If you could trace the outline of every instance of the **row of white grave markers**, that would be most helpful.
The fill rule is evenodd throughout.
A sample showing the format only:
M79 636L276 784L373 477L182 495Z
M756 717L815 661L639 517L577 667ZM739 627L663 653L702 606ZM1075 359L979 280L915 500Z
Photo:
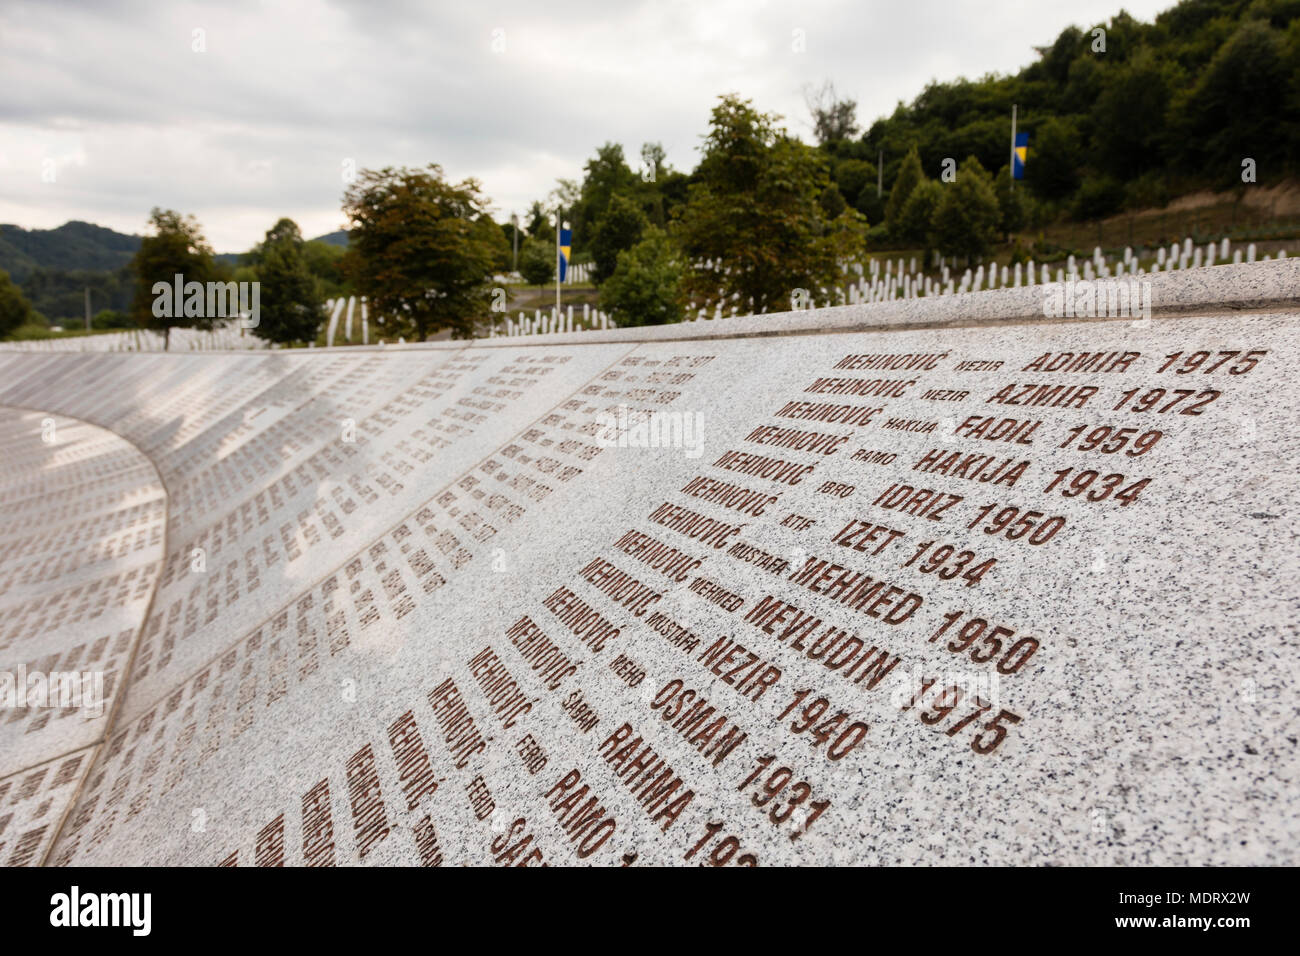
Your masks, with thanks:
M558 314L553 307L547 311L537 310L531 318L521 312L514 317L507 316L495 317L489 328L488 337L529 335L611 328L613 323L609 315L584 303L579 318L573 305L569 305ZM326 347L333 347L338 334L340 317L343 321L343 342L353 344L353 317L359 304L361 344L369 344L368 306L365 297L340 298L326 301L326 310L329 316L326 331ZM382 325L382 319L376 316L376 323Z
M594 271L594 264L590 263L571 264L567 267L564 285L571 285L577 283L586 283L591 281ZM504 274L494 274L492 278L493 282L499 285L524 282L521 275L518 271ZM555 279L554 272L548 284L554 284Z
M945 259L936 259L937 276L919 271L917 259L873 259L844 266L844 275L857 277L844 286L806 290L801 299L792 296L791 309L867 303L1061 282L1072 276L1087 280L1141 275L1222 264L1258 261L1255 243L1235 249L1227 238L1198 247L1190 237L1141 258L1129 247L1119 256L1107 256L1096 246L1091 257L1078 262L1072 254L1054 271L1046 264L1036 265L1033 260L999 267L992 263L966 269L958 279ZM614 325L609 315L584 303L579 321L571 304L562 312L536 310L531 318L522 313L494 320L488 337L529 335L607 329ZM116 333L0 343L0 348L30 351L162 351L163 335L149 330L127 330ZM171 331L171 350L265 349L269 344L231 323L209 331L175 328ZM333 347L341 317L344 341L351 344L358 303L361 345L369 345L369 315L365 296L327 299L326 347ZM689 322L753 314L748 308L743 312L737 294L726 303L716 302L711 313L693 302L688 308ZM588 265L571 266L569 276L585 282ZM1282 248L1275 258L1286 259L1287 251ZM376 324L383 326L382 316L376 316Z
M572 264L567 267L564 281L565 285L579 284L591 281L594 271L594 264L590 263ZM522 276L518 271L493 275L492 280L497 286L523 282ZM553 286L555 279L554 272L548 284Z
M514 317L505 317L503 324L493 323L489 336L518 336L609 329L613 324L609 315L584 303L581 308L581 317L576 317L574 305L569 305L559 313L552 307L549 311L536 310L531 318L521 312Z
M1091 257L1080 262L1071 254L1062 267L1037 266L1033 260L999 267L993 263L966 269L958 279L945 259L936 259L937 276L919 271L917 259L870 259L866 267L857 262L844 267L845 276L856 275L856 279L843 286L793 291L790 309L805 309L954 294L1063 281L1070 277L1088 280L1140 275L1220 264L1258 261L1255 243L1233 250L1228 239L1198 247L1191 238L1156 250L1143 260L1128 247L1121 256L1107 256L1096 246ZM749 308L743 308L737 293L728 300L711 303L712 310L692 302L688 307L689 322L752 314ZM1275 258L1286 259L1287 251L1282 248ZM712 268L712 263L705 261L704 268ZM1260 262L1274 257L1265 254Z
M131 329L115 332L0 343L0 349L39 352L55 351L104 352L156 352L164 350L164 336L160 332L143 329ZM167 344L170 351L214 351L265 349L270 344L232 321L207 331L180 327L172 328Z
M590 280L592 273L592 264L588 263L571 264L567 267L565 280L565 284L584 283Z
M369 345L369 323L368 306L366 297L349 296L345 300L343 297L327 299L325 303L325 310L328 315L325 347L333 347L337 335L340 316L344 317L343 337L346 344L355 344L353 340L354 315L359 303L359 320L361 344ZM382 317L376 316L376 324L383 325Z

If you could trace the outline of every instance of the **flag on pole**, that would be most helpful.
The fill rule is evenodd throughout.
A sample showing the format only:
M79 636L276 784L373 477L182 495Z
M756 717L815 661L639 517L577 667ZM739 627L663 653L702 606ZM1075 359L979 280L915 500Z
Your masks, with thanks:
M1016 134L1013 156L1013 178L1019 180L1024 178L1024 172L1027 156L1028 132L1020 132Z
M559 251L560 255L559 264L559 278L561 282L565 281L571 252L571 228L561 228L559 239Z

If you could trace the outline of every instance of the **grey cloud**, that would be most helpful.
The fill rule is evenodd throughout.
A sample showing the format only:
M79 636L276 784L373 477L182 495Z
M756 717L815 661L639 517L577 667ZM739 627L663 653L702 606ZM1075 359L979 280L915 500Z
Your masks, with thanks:
M1010 0L968 3L915 0L906 4L833 0L817 2L569 3L319 3L313 5L18 2L0 11L0 220L44 228L77 217L132 231L142 230L150 205L169 205L198 215L218 250L245 249L282 214L296 216L308 233L338 228L342 160L353 157L360 166L440 163L452 177L477 177L503 217L548 193L558 175L576 179L597 144L621 141L631 159L645 140L665 143L671 164L689 170L716 96L733 90L786 117L788 129L807 135L801 87L830 78L842 94L857 98L862 125L916 95L927 81L1016 70L1067 24L1101 21L1119 10L1119 0L1084 0L1065 6ZM84 164L66 163L56 184L40 183L41 159L84 154ZM1135 16L1150 17L1169 0L1124 3ZM205 30L206 53L191 51L194 29ZM506 52L492 52L493 30L505 30ZM806 53L790 49L795 29L804 31Z

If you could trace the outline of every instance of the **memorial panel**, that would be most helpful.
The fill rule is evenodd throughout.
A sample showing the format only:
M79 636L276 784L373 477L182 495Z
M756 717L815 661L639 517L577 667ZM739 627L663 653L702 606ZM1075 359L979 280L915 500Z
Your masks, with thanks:
M908 328L662 341L608 340L266 356L48 356L0 356L0 403L118 418L156 463L170 493L168 552L122 709L53 847L53 861L87 863L636 865L1296 863L1300 834L1293 726L1300 613L1296 313L1203 309L1165 318Z
M58 754L66 753L102 740L114 704L122 695L129 659L156 584L164 548L167 498L151 462L132 445L112 432L63 416L0 408L0 445L7 449L0 475L0 775L14 773Z

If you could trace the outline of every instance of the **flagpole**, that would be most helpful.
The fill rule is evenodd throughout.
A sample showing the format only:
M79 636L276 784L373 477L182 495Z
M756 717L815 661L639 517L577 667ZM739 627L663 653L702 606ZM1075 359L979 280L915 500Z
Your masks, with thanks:
M1017 105L1013 104L1012 122L1011 131L1011 145L1010 154L1009 173L1011 181L1009 185L1009 190L1013 190L1015 178L1014 173L1016 157L1016 136L1017 114Z
M512 213L511 217L512 229L513 250L512 261L512 272L518 272L518 241L519 219L517 214Z
M557 206L556 215L556 303L555 307L556 313L556 321L558 321L561 305L561 260L562 254L560 244L561 223L562 213L561 207Z

